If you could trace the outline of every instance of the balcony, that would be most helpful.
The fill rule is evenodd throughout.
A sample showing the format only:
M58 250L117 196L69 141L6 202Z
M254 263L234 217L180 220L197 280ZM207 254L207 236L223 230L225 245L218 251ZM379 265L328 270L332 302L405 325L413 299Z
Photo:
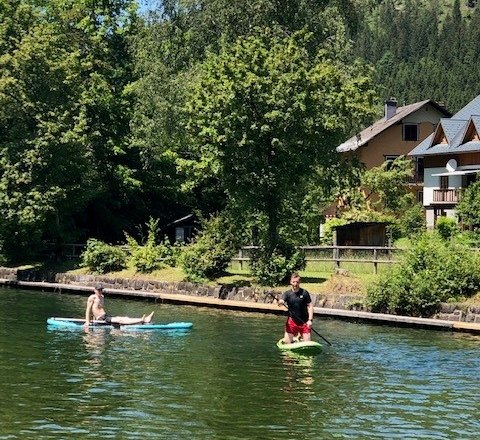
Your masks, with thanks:
M408 177L407 183L410 184L423 184L424 182L424 177L423 172L421 173L416 173L412 176Z
M455 204L459 202L460 198L460 190L456 189L440 189L438 190L433 190L433 203L438 203Z

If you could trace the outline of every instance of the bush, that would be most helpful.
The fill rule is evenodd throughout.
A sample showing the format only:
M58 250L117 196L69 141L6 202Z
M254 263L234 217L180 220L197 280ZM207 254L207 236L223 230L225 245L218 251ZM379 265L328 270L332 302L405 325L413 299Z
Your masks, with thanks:
M424 208L421 204L417 203L412 207L404 212L401 218L397 221L398 223L400 235L402 237L408 237L414 234L425 232L426 228L426 225Z
M458 234L459 230L458 225L455 219L448 217L439 217L436 222L435 228L443 239L445 240L449 239L457 234Z
M320 244L330 246L333 244L333 228L337 226L341 226L347 224L348 222L347 220L338 218L332 218L328 220L327 220L324 225L323 236L320 240Z
M175 263L171 246L166 238L163 243L157 244L158 226L158 221L151 218L147 224L148 230L147 238L144 244L142 245L129 235L125 233L130 255L130 262L138 272L145 273L150 273L155 270L160 269L168 265L174 265Z
M118 271L126 268L127 254L121 248L109 245L97 239L89 239L85 249L81 256L81 262L82 266L86 267L91 271L103 274L109 272Z
M443 240L437 233L426 233L419 237L411 249L405 255L404 260L383 276L367 290L367 303L372 311L397 314L405 314L411 316L429 316L436 311L441 302L453 300L460 300L473 295L480 289L480 257L474 252L469 250L464 246Z
M188 280L195 282L200 282L206 279L212 279L223 274L228 266L238 247L238 242L232 230L232 226L228 219L221 216L216 216L203 224L202 231L197 237L196 241L188 246L184 247L183 251L180 256L180 262Z
M254 254L251 263L251 273L259 284L266 286L274 286L287 283L293 272L303 269L305 266L305 257L303 253L291 247L283 247L283 249L276 248L272 253L268 253L262 248Z

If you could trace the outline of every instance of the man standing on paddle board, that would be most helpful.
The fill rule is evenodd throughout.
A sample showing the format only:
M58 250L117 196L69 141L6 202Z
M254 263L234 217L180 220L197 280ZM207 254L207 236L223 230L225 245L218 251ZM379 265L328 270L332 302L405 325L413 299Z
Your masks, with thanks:
M311 341L311 329L314 311L313 306L309 292L300 287L300 277L298 273L292 273L290 281L291 289L283 293L282 298L278 302L279 305L285 305L288 309L289 315L285 325L284 344L292 343L294 336L298 334L302 335L302 341Z
M91 314L95 320L104 321L108 324L114 323L115 324L121 324L125 325L132 324L142 324L151 322L154 312L147 316L144 315L142 318L134 318L119 316L113 316L107 315L104 306L104 286L97 284L94 289L94 293L90 295L87 301L85 316L85 326L88 327L90 323Z

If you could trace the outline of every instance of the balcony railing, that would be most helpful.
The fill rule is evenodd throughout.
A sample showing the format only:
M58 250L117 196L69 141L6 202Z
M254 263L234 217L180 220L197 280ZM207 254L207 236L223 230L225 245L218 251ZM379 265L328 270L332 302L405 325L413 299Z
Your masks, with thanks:
M408 178L407 182L410 184L423 184L424 180L424 177L423 172L421 173L416 173L412 176L408 177Z
M458 203L460 199L460 191L457 189L440 189L438 190L434 190L433 193L433 202L436 203Z

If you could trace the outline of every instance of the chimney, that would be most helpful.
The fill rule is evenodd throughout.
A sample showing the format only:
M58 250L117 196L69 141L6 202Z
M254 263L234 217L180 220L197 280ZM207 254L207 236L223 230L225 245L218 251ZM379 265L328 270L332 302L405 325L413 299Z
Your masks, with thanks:
M397 106L397 102L395 98L391 97L391 98L385 101L385 119L387 120L394 116L396 113Z

